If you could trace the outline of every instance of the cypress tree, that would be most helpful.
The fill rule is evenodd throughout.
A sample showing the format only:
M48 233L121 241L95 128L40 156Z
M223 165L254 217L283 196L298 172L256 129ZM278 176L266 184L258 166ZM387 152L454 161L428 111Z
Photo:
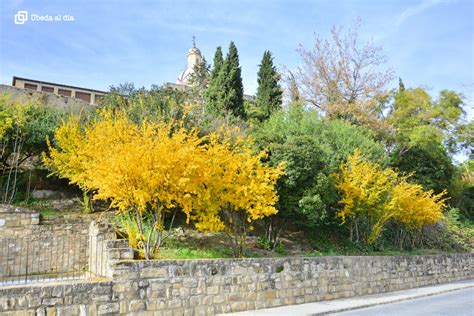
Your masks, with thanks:
M203 56L202 60L194 65L193 72L190 77L190 81L194 98L201 104L205 103L207 89L209 80L209 65Z
M217 48L214 59L213 68L211 72L209 84L207 92L206 102L207 110L214 115L223 115L229 113L236 117L245 118L245 114L243 98L243 87L241 75L241 69L239 63L239 58L237 49L234 43L232 41L229 46L229 50L225 59L223 60L221 47Z
M213 79L217 78L219 72L222 66L224 61L223 58L222 48L220 46L216 48L216 50L213 62L213 67L211 73L211 79Z
M219 74L219 77L223 76L222 80L224 89L224 109L236 116L245 119L245 113L243 95L243 85L241 75L241 69L239 63L239 57L237 49L233 41L229 46L229 50L228 52L222 68Z
M209 79L208 88L206 94L206 107L209 113L217 114L223 111L222 96L222 89L220 80L219 75L222 69L224 63L222 51L220 45L216 50L213 62L212 68Z
M300 100L300 94L299 89L297 84L296 79L294 75L291 71L289 71L288 80L288 88L290 96L290 100L293 102L296 102Z
M401 92L405 91L405 87L403 82L401 78L399 78L399 92Z
M258 85L256 97L256 106L260 113L263 120L268 119L273 112L281 107L282 101L282 89L279 84L280 76L273 64L273 58L270 51L265 51L261 62L259 66L259 70L257 76Z

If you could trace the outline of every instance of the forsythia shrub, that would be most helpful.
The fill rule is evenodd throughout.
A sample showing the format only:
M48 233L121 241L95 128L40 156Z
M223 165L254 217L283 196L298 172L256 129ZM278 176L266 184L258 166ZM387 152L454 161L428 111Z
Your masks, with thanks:
M255 154L252 149L253 142L240 136L233 138L228 130L220 133L214 133L209 136L209 143L206 147L209 166L209 171L213 174L212 181L206 182L208 193L212 195L214 207L205 206L199 209L203 211L194 217L197 229L206 230L222 230L230 237L235 257L243 255L243 245L248 231L252 229L251 222L278 213L275 207L278 197L275 186L278 179L283 173L283 166L272 167L262 164L262 160L268 156L265 151Z
M225 230L232 237L243 230L232 228L236 221L230 220L238 211L245 214L245 223L276 213L275 205L277 198L275 183L283 169L264 166L260 160L266 153L254 154L244 138L231 139L230 133L216 133L201 138L197 131L185 129L182 123L158 123L145 121L138 124L133 122L122 112L102 111L94 121L82 127L78 119L71 118L56 129L54 146L49 144L50 153L43 156L45 164L51 168L55 174L68 179L85 190L94 192L94 199L109 200L114 208L133 219L138 229L137 237L133 235L134 245L148 259L158 250L163 239L165 215L170 212L179 210L185 213L188 221L193 220L198 229L209 231ZM151 229L144 229L144 219L151 225Z
M344 208L337 213L343 223L349 220L351 227L351 239L354 229L357 241L361 239L371 244L375 242L380 235L385 224L390 220L395 220L413 229L421 229L423 225L435 223L443 217L442 211L445 206L445 192L436 195L431 191L423 191L422 186L407 182L407 177L400 176L393 170L389 168L384 169L377 164L368 162L363 159L358 149L348 157L347 162L341 164L339 173L334 175L336 182L336 187L342 196L340 202Z

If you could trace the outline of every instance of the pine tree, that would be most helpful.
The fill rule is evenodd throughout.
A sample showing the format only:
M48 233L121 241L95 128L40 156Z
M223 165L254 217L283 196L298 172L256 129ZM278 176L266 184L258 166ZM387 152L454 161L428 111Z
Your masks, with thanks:
M268 119L273 112L281 107L282 101L282 89L279 84L280 76L273 64L273 59L270 51L265 51L261 62L257 76L258 85L256 97L256 106L261 114L261 119L264 120Z

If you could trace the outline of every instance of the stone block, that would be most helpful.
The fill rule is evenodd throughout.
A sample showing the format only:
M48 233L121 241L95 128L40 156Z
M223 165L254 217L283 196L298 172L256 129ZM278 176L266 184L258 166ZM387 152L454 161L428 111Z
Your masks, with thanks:
M46 298L42 299L42 305L47 306L53 306L58 305L63 303L64 299L60 297L56 297L58 298Z
M80 315L80 311L78 306L60 306L62 307L57 307L57 316L78 316Z
M116 314L119 312L120 308L118 303L108 303L106 304L102 304L98 305L98 315L112 314Z
M140 273L140 277L143 278L167 278L169 277L168 272L169 271L165 268L144 268Z
M226 298L224 295L217 295L213 296L213 303L216 304L221 304L225 302Z
M235 312L242 311L246 310L247 306L246 302L235 302L230 305L230 308L231 312Z
M218 294L219 292L219 286L215 285L213 286L208 286L206 290L207 294Z
M132 312L136 312L141 311L145 309L145 303L143 301L139 300L134 300L136 301L131 301L129 305L129 311Z
M49 316L55 316L57 315L57 311L55 307L50 307L46 308L46 315Z
M46 309L44 308L40 308L36 309L36 316L46 316Z

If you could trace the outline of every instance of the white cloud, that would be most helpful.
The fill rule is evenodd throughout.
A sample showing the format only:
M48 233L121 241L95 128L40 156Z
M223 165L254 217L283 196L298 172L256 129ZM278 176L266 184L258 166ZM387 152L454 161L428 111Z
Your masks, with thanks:
M440 4L447 4L455 2L455 0L422 0L419 4L409 7L395 17L394 27L398 27L401 25L407 20L428 10L431 8L436 6Z

